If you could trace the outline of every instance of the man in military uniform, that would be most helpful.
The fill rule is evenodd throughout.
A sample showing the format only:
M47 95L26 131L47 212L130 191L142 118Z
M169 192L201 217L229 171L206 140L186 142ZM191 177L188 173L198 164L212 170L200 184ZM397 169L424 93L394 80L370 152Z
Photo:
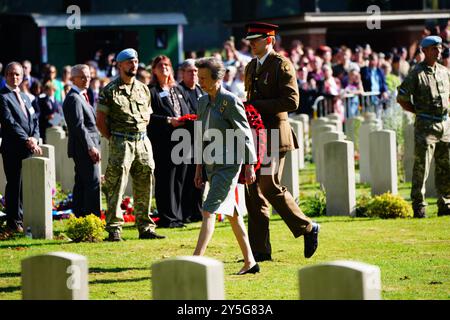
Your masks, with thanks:
M398 95L397 100L404 109L416 114L415 127L415 158L413 170L411 197L415 218L425 218L425 183L429 173L430 164L434 154L435 164L435 178L438 195L438 215L450 215L450 161L449 157L450 135L450 122L448 118L450 90L450 73L446 68L437 62L442 50L442 39L437 36L427 36L420 43L425 56L425 60L416 65L409 73L403 82L398 88Z
M135 206L136 223L139 233L139 239L155 239L166 238L154 232L156 226L150 215L151 190L154 165L151 143L146 134L146 128L149 122L152 111L150 93L146 85L135 79L138 65L138 59L137 52L133 49L125 49L118 54L116 60L120 76L111 82L100 92L97 113L97 126L102 135L109 140L109 158L105 176L104 188L107 202L106 223L106 229L109 233L108 241L121 241L121 227L124 222L122 211L120 207L122 197L130 174L133 180L133 194Z
M250 40L251 51L254 57L245 68L245 86L247 93L247 99L260 113L267 131L268 139L267 143L270 162L263 165L261 171L258 172L256 183L246 186L246 203L249 214L248 225L250 242L256 261L272 260L269 228L270 214L269 205L271 204L284 220L295 237L304 236L304 256L309 259L314 253L318 245L318 239L319 225L304 215L292 196L280 182L286 153L299 147L297 141L288 121L288 112L297 110L299 102L298 87L294 67L288 59L274 51L275 35L278 26L265 23L251 23L246 25L247 31L246 39ZM279 149L271 150L271 138L272 130L279 138Z

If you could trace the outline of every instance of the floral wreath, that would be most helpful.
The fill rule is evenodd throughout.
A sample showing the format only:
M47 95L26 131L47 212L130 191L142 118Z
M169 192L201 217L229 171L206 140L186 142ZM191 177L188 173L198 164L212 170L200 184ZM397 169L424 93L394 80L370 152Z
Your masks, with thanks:
M244 103L246 116L253 133L254 133L254 139L256 150L257 162L254 168L255 173L259 170L263 161L267 143L267 133L261 116L259 112L252 104L248 103ZM245 184L245 168L242 168L238 179L238 183Z

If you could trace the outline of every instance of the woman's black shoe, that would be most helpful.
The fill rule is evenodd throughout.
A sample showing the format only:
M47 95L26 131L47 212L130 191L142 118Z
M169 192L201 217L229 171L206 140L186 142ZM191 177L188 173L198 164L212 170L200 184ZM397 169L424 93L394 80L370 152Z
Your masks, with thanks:
M250 274L248 273L254 274L260 272L260 268L258 264L256 263L253 267L245 271L241 271L237 274L239 275Z

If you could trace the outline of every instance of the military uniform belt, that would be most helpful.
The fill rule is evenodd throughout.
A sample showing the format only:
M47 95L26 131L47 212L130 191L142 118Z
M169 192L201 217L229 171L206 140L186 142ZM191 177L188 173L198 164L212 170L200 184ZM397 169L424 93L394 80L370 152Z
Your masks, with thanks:
M117 132L113 131L110 133L114 136L122 138L126 140L136 141L143 140L146 136L146 132L129 133Z
M448 115L446 114L440 116L425 114L421 113L416 115L418 116L418 117L426 120L437 121L437 122L446 121L448 119Z

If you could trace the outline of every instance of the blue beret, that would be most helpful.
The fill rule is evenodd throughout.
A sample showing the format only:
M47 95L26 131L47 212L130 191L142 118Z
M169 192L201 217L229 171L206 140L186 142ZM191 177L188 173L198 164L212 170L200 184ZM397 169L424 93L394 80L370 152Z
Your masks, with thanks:
M442 41L441 37L437 36L428 36L424 38L423 38L420 45L421 45L422 48L426 48L432 46L437 45L442 43Z
M116 59L117 62L122 62L130 59L137 58L138 58L138 54L137 54L136 50L135 50L131 48L127 48L118 53Z

